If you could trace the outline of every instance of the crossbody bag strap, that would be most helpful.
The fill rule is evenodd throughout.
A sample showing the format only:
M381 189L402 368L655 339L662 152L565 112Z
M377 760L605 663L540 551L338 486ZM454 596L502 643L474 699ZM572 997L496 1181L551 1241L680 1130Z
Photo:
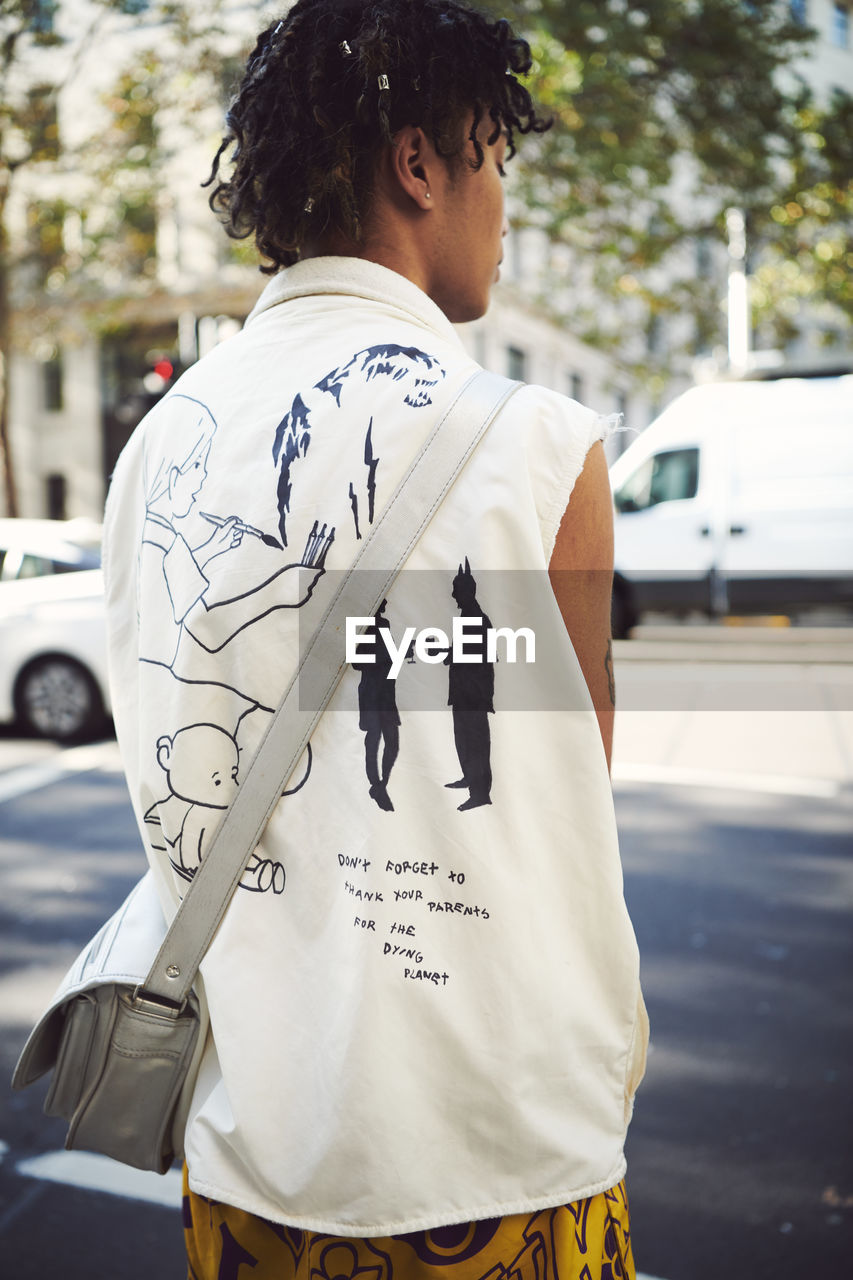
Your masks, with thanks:
M186 1000L200 964L253 851L346 667L344 639L347 617L375 615L406 560L456 478L497 414L521 384L481 370L464 384L425 441L333 597L237 791L185 895L139 994L179 1007ZM311 697L300 697L303 688L311 689Z

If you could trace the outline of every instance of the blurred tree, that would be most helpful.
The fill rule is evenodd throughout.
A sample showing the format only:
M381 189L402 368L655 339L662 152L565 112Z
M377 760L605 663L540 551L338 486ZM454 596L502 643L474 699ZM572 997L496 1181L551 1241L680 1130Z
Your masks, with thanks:
M790 72L792 59L807 52L812 36L785 2L731 0L483 0L512 18L531 41L535 58L532 88L557 125L545 136L527 138L519 156L519 220L544 230L555 246L541 304L572 324L577 335L624 352L626 330L635 335L630 360L654 398L671 374L675 328L685 354L710 351L724 339L720 268L725 256L725 209L734 204L746 214L757 320L768 342L794 337L800 298L823 300L826 329L849 322L852 310L850 275L853 222L853 100L839 92L823 106ZM45 82L45 64L28 56L60 44L62 4L51 0L0 0L0 75L6 91L0 104L0 354L9 352L9 258L34 289L75 301L150 292L156 285L157 220L170 196L167 170L205 119L204 108L224 99L237 77L244 54L224 32L221 16L229 0L75 0L83 17L62 49L66 79L74 76L106 24L122 23L135 36L105 98L103 128L89 145L62 151L56 111L65 83ZM13 181L25 167L62 178L55 197L38 195L29 205L26 247L9 248L6 210ZM0 432L7 511L17 510L7 427L8 365L5 359L0 373ZM253 249L239 243L231 252L256 261ZM260 14L243 28L250 43Z
M770 341L785 342L796 336L798 308L807 298L821 325L825 342L831 342L853 322L853 96L837 89L824 107L818 104L811 93L804 90L792 107L797 143L785 185L779 187L775 201L754 213L750 234L757 247L752 293L757 323Z
M155 271L158 203L163 195L163 169L185 144L203 108L218 99L224 67L233 61L233 51L223 50L222 0L90 0L74 9L73 22L64 24L62 0L0 0L0 79L5 87L0 107L0 452L6 512L17 515L18 507L8 425L10 324L13 271L34 304L30 311L43 311L41 290L49 297L61 291L64 303L125 291L138 293L152 287ZM57 109L63 92L102 37L120 24L136 34L124 66L116 65L116 81L104 96L105 119L96 137L74 148L62 147ZM10 245L8 211L13 185L23 170L31 170L60 179L62 199L36 199L28 203L26 243ZM61 77L45 83L45 64L32 54L53 46L63 57L49 64ZM182 125L173 132L160 128L159 116L179 100ZM145 37L140 38L139 22L144 18Z
M595 342L621 344L627 313L648 333L669 317L692 317L687 342L694 352L720 341L724 327L717 273L702 266L725 241L725 208L735 205L745 212L751 235L779 261L763 283L767 316L786 289L783 261L795 241L809 263L796 287L806 289L806 277L838 305L849 307L849 285L841 282L843 228L849 228L849 201L850 99L819 112L811 92L790 74L792 60L807 51L814 34L782 3L752 4L737 0L517 0L500 6L529 38L534 52L533 89L540 104L555 117L555 128L541 138L528 138L520 154L522 217L571 251L562 257L567 282L584 281L590 289L575 290L572 319ZM668 344L649 342L635 369L653 388L665 378ZM804 223L793 207L796 191L811 192L803 207L812 239L806 244ZM551 279L547 291L553 300L559 282Z
M9 276L10 268L10 249L6 213L14 175L21 166L45 158L55 158L58 142L55 95L50 85L30 84L22 101L15 101L7 91L11 72L22 44L26 42L48 45L55 43L54 26L55 5L44 0L0 0L0 79L5 89L0 102L0 466L2 470L6 509L9 515L16 515L18 510L13 461L9 441L8 416L8 399L10 324Z
M149 52L134 62L133 67L122 72L103 100L108 111L107 129L100 139L93 168L95 181L109 190L110 198L101 209L101 224L97 238L90 241L91 256L99 277L151 279L156 267L156 213L158 168L162 159L157 115L162 103L163 62Z

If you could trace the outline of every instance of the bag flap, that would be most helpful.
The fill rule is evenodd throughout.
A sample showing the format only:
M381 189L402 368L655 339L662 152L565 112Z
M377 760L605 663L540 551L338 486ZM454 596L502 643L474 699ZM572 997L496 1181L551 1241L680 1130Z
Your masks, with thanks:
M65 976L49 1005L28 1038L17 1064L12 1080L13 1088L20 1089L32 1083L52 1067L56 1060L63 1020L62 1008L67 1001L85 990L106 983L116 983L135 987L145 979L166 933L166 923L150 869L137 884L120 907L81 952Z

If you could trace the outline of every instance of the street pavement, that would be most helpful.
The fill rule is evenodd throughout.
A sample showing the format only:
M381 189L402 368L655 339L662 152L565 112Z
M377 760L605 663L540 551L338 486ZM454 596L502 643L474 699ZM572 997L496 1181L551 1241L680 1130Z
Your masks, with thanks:
M616 783L664 781L670 785L702 784L829 798L853 788L853 628L831 628L647 626L636 629L636 639L614 642L618 703L613 779Z
M628 1149L635 1254L640 1272L664 1280L789 1280L849 1274L853 1237L851 1086L853 934L849 922L853 893L853 647L848 630L779 635L775 629L649 628L614 647L620 693L613 775L628 900L640 943L652 1039L647 1077L638 1096ZM0 1071L7 1080L27 1031L77 950L119 901L139 873L144 861L113 741L65 749L7 733L0 740ZM40 1114L45 1086L0 1097L0 1272L4 1277L133 1280L184 1276L177 1176L133 1175L99 1158L61 1152L63 1125Z
M613 773L628 903L638 936L652 1035L647 1077L638 1097L627 1149L637 1265L669 1280L782 1280L853 1274L853 1099L851 1095L853 932L853 640L850 630L647 626L614 647L619 695Z

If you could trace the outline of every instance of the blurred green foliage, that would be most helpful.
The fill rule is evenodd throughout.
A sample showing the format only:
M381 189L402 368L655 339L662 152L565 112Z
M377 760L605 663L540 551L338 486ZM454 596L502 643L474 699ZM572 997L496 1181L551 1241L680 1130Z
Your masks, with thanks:
M530 43L535 61L528 86L555 123L548 135L525 140L520 151L520 194L528 212L522 218L571 250L569 272L581 266L603 298L631 299L636 313L644 308L649 316L692 316L699 346L725 341L718 273L697 271L697 246L725 245L725 209L737 205L746 215L751 270L755 272L755 322L768 344L794 337L801 299L824 302L827 327L848 328L853 314L850 280L853 192L853 98L839 90L823 102L796 74L797 61L808 56L815 33L793 20L787 3L746 4L739 0L509 0L490 9L509 18ZM579 316L596 342L618 341L618 331L609 332L597 308ZM646 372L653 377L654 356L648 353Z
M725 209L734 204L746 213L755 322L766 345L795 337L803 300L823 304L826 329L850 327L853 223L853 98L839 91L821 101L791 70L810 50L814 33L791 17L789 4L720 0L485 0L495 13L508 16L531 43L534 61L529 84L539 104L556 122L549 133L524 139L516 165L519 220L541 228L566 254L555 254L541 302L569 317L575 330L599 344L620 344L626 321L649 337L636 373L653 381L664 376L672 342L659 340L661 325L678 319L688 355L724 342ZM79 197L72 244L63 255L51 241L48 276L55 286L87 293L120 276L142 289L155 275L157 205L169 195L160 176L181 140L157 124L162 111L178 100L188 121L205 103L223 98L239 74L241 59L221 41L221 1L94 0L94 14L140 14L151 27L152 47L141 55L138 41L105 99L108 116L103 132L75 157L60 156L55 110L57 85L33 84L22 98L0 103L0 238L5 200L14 173L21 165L66 165L94 193L86 207ZM59 6L49 0L0 0L0 74L10 71L22 42L57 43L53 22ZM239 261L258 261L252 247L240 244L231 253ZM572 295L575 277L592 287ZM96 25L82 39L97 40Z

